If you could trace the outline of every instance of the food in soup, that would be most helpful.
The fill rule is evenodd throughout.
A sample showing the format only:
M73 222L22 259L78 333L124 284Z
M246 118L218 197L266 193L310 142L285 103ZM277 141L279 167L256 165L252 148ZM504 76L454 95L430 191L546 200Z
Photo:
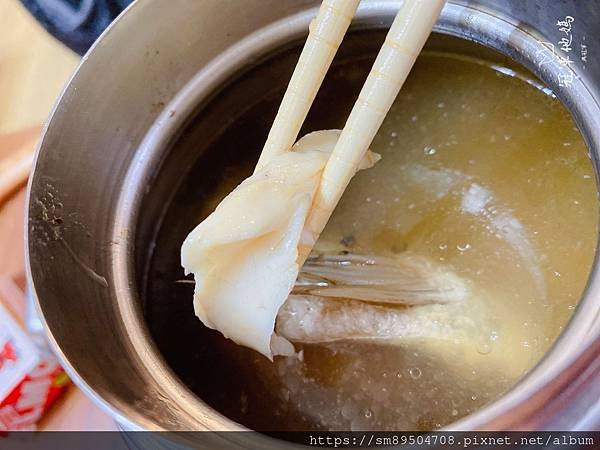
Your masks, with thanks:
M149 281L146 313L150 330L170 366L199 397L222 414L250 428L264 430L428 430L444 426L474 412L501 396L538 362L567 324L582 294L594 258L598 221L598 204L594 170L584 141L569 113L553 93L533 77L499 58L488 61L451 52L460 45L435 36L433 43L423 52L370 148L383 157L376 165L355 175L315 247L314 256L341 257L340 252L389 258L419 258L440 273L451 275L458 287L459 302L423 304L419 317L433 317L427 310L453 310L451 316L479 317L471 339L453 339L453 333L440 333L431 319L421 331L429 334L397 340L336 340L329 327L319 330L321 342L308 342L305 336L289 335L302 359L276 356L272 362L254 350L241 346L202 326L190 306L194 285L180 283L179 252L174 249L173 232L180 240L251 172L263 135L255 132L258 122L263 134L268 125L255 119L263 113L274 114L280 94L257 98L255 106L245 111L209 144L177 193L159 233ZM339 60L320 94L306 130L341 126L351 103L338 101L345 92L358 92L373 60L367 57ZM251 150L238 148L239 139L249 143ZM383 36L367 36L378 42Z

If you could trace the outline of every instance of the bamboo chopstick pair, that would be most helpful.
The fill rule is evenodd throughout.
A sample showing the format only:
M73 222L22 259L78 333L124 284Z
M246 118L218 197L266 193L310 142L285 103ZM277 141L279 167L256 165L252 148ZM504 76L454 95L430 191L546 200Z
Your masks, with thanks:
M445 0L405 0L398 12L332 153L326 165L305 226L312 241L299 247L298 265L305 261L355 172L409 73L445 3ZM324 0L317 16L310 26L309 35L291 79L271 129L256 168L262 168L272 157L290 150L298 134L324 78L358 7L359 0Z

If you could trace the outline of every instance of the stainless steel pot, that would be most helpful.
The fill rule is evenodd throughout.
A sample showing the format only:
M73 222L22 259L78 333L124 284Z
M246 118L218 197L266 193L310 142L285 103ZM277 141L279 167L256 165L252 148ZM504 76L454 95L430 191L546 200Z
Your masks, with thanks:
M29 279L49 336L70 375L81 388L127 429L170 430L240 430L241 426L204 404L169 368L150 337L141 312L143 297L140 287L152 238L184 170L197 158L201 149L172 147L191 118L203 114L206 119L196 132L205 137L216 134L231 110L271 83L284 83L292 61L247 80L252 89L237 89L232 81L270 55L302 39L318 2L314 0L182 0L174 2L146 0L134 3L104 34L83 60L55 108L42 140L29 189L27 236ZM600 41L600 2L554 1L449 1L442 14L435 31L477 42L507 55L537 74L566 103L585 137L596 167L600 145L600 59L593 45ZM504 397L474 414L451 425L451 429L587 429L600 427L600 279L596 262L584 296L572 320L546 357ZM577 56L569 68L546 43L555 43L561 38L555 22L572 15L579 43L590 43L586 62ZM363 0L352 30L388 27L400 3L392 0ZM565 73L576 76L564 87Z

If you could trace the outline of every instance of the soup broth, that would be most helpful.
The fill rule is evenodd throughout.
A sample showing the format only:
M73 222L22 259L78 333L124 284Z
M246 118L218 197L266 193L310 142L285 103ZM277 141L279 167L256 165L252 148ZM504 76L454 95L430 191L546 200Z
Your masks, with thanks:
M444 266L462 279L470 289L467 300L440 310L447 316L464 315L475 319L480 333L471 342L413 338L395 346L353 341L299 346L304 359L276 357L273 363L250 349L238 346L202 325L192 311L193 284L179 282L184 278L179 262L178 245L193 226L212 211L219 201L251 172L285 87L283 83L226 123L178 189L159 231L147 278L144 300L149 329L170 366L195 393L217 410L241 424L260 430L427 430L439 428L473 412L503 394L541 358L565 326L584 289L594 256L598 214L595 177L586 146L569 114L552 93L529 74L515 68L451 52L425 48L371 147L383 158L374 168L356 174L320 239L317 249L334 242L352 252L387 255L407 252ZM374 55L335 61L302 132L325 128L340 128L372 64Z

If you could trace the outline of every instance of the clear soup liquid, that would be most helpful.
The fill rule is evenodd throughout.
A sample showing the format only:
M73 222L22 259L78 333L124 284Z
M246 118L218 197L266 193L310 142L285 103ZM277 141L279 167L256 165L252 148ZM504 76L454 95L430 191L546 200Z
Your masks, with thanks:
M595 252L598 210L595 180L587 149L567 110L548 92L537 87L535 81L484 62L448 53L423 52L371 147L384 158L373 168L359 173L351 183L320 240L343 243L352 251L381 254L411 252L442 264L467 282L471 294L465 302L448 309L448 314L464 314L481 319L481 335L470 343L414 339L395 346L350 342L303 346L304 360L276 358L274 364L255 352L227 341L217 333L205 330L191 312L192 285L177 285L177 300L160 308L148 306L149 321L160 347L168 356L169 346L186 345L186 356L172 356L170 362L188 385L212 406L233 419L252 428L268 430L427 430L442 427L479 409L505 392L541 358L567 323L583 291ZM227 175L218 181L219 192L204 200L188 229L212 210L221 198L251 170L253 160L239 168L228 166ZM360 86L371 64L367 60L337 65L327 86ZM185 304L175 320L194 321L185 339L166 335L157 316ZM324 88L320 100L333 103L342 93ZM173 277L183 278L182 273L163 275L163 282L174 283ZM182 369L184 365L196 367L197 372Z

